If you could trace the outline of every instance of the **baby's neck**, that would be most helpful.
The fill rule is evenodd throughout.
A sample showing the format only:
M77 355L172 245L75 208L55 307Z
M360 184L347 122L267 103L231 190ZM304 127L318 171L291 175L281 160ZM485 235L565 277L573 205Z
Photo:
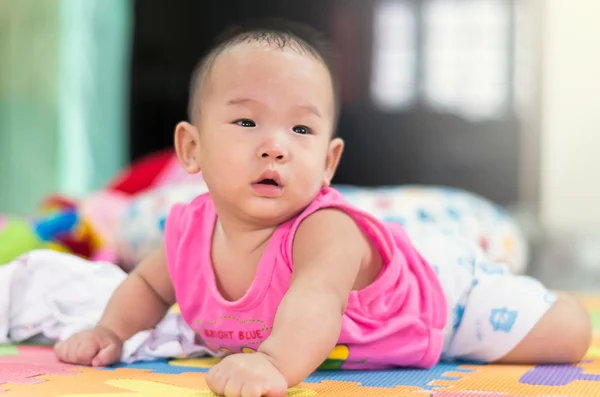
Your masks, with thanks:
M272 226L268 225L252 225L244 222L217 217L214 233L215 237L230 250L238 254L249 255L258 251L262 251L277 227L277 225Z

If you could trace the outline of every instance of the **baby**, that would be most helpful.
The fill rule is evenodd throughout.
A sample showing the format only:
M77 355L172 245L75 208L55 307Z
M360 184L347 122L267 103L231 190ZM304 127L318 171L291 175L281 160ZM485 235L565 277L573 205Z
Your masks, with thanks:
M197 341L225 358L208 372L206 380L213 392L227 396L284 396L288 387L297 384L325 362L346 369L374 369L396 367L431 367L441 359L459 359L506 363L569 363L581 360L590 343L591 325L585 309L567 294L551 293L533 278L509 274L506 267L489 261L475 243L457 235L430 233L409 238L401 226L385 223L349 205L330 185L344 148L343 141L335 135L339 104L335 75L328 46L311 30L291 23L240 28L225 35L198 65L192 79L189 110L190 123L181 121L175 129L175 147L180 163L189 174L202 172L210 193L172 208L166 224L164 246L139 264L115 292L97 326L55 346L60 361L102 367L119 361L123 342L139 331L154 327L173 304L178 303L184 320L197 332Z

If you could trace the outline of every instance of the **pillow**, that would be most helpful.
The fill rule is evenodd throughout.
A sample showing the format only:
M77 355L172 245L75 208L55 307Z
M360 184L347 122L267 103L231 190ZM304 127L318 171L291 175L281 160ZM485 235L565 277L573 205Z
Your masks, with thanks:
M349 203L385 221L399 223L403 225L409 235L414 235L434 229L446 233L458 233L470 239L480 246L493 261L506 264L514 273L524 273L528 258L528 249L526 241L516 223L502 208L479 196L460 189L432 186L360 187L342 185L337 187ZM176 203L190 201L198 195L208 191L204 182L190 182L188 183L168 185L142 194L132 200L123 214L117 237L117 255L125 270L129 271L150 252L161 245L165 221L171 206Z

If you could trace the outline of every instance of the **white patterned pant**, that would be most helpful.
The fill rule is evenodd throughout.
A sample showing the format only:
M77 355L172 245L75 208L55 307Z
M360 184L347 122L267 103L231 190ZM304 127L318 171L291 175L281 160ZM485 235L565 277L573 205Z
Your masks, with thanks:
M449 313L448 320L444 333L444 347L442 359L448 360L457 359L484 362L492 362L502 357L512 350L527 334L548 310L556 300L556 295L545 288L539 281L528 276L512 274L507 266L497 264L486 255L483 250L471 241L457 234L435 233L429 232L421 234L415 234L411 238L415 246L438 274L447 299Z

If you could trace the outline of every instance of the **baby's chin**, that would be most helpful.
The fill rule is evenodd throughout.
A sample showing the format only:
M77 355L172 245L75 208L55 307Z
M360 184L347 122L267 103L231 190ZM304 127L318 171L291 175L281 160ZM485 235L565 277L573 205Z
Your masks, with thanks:
M239 208L249 220L265 226L275 226L284 223L298 214L308 205L308 203L300 202L291 203L288 201L281 198L273 199L259 198L254 200L243 208Z

